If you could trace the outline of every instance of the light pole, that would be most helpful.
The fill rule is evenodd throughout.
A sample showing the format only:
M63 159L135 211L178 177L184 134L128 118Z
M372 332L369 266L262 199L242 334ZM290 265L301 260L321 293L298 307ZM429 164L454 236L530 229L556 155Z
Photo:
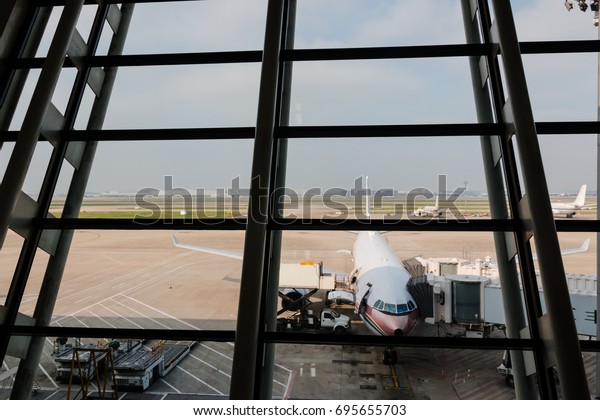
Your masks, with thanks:
M597 135L597 176L596 199L598 202L598 189L600 186L600 132ZM596 309L596 339L600 340L600 323L598 318L600 314L600 290L596 287L597 300ZM596 353L596 399L600 399L600 353ZM598 54L598 72L597 95L597 120L600 121L600 51ZM597 284L598 286L598 276L600 272L600 233L596 234L597 244L596 264L597 268L596 272ZM594 1L592 4L592 9L594 13L593 23L597 28L599 24L599 12L598 1ZM597 219L600 219L600 209L597 205ZM600 28L597 35L600 43Z
M596 339L600 340L600 291L597 286L596 323ZM600 353L596 353L596 399L600 399ZM598 201L598 190L600 187L600 133L597 133L597 140L597 196L596 200ZM593 22L594 26L599 27L599 0L593 0L590 4L590 8L594 13ZM600 51L598 54L598 68L597 101L597 120L600 121ZM600 233L597 233L597 247L596 276L598 282L598 275L600 272ZM581 11L585 12L588 7L585 0L578 0L577 2ZM565 6L569 12L573 7L573 1L567 0ZM600 209L597 205L597 220L600 220ZM600 28L598 34L598 39L600 43Z
M463 195L464 211L463 216L465 216L466 218L467 212L467 200L466 193L468 185L468 181L466 180L463 181L464 185L464 190Z

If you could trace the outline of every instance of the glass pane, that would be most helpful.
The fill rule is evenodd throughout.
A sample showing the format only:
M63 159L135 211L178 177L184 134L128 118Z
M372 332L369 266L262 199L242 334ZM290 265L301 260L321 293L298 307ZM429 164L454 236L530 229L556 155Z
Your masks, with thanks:
M544 167L553 210L556 218L565 219L597 219L596 197L597 145L597 137L593 135L546 135L539 138Z
M577 1L573 1L574 6L570 12L564 7L565 2L557 1L550 5L543 1L512 1L511 3L518 35L520 41L542 41L589 40L598 38L598 29L593 25L594 13L589 7L585 14L579 9Z
M142 142L104 142L99 144L91 175L86 191L90 200L84 202L83 212L111 211L112 213L99 216L132 218L137 214L149 216L155 208L155 201L168 206L163 208L165 215L182 216L180 210L187 210L190 216L204 217L213 216L231 216L232 190L238 190L244 195L249 185L252 148L252 139L238 140L164 141ZM87 204L107 199L107 207L86 208ZM124 202L125 207L119 207L117 203L110 199ZM81 213L81 217L94 217L91 213L85 214ZM245 202L246 198L237 197L240 202ZM245 208L245 204L241 204L237 207ZM131 169L134 161L136 170Z
M234 343L182 341L96 338L49 337L45 341L44 356L35 375L35 387L30 399L39 400L94 399L156 400L183 399L225 399L229 393ZM13 383L10 377L0 390L0 398L8 399ZM5 360L5 369L16 367L18 360L8 356ZM88 382L85 375L96 370L100 372L99 380L93 374ZM73 360L79 361L83 378L79 374L78 365L72 366ZM114 381L111 376L111 365L109 357L113 359Z
M88 42L95 15L99 7L95 5L84 5L80 14L77 24L77 29L84 40L84 41Z
M597 119L597 93L598 58L596 54L580 54L545 54L523 55L523 61L534 117L538 122L547 121L592 121Z
M106 117L105 128L168 128L254 126L256 119L260 67L259 62L249 64L239 64L192 66L125 68L119 69Z
M294 380L288 392L290 399L382 400L413 400L418 399L447 400L470 399L468 400L515 399L514 389L506 385L504 377L496 371L496 367L502 363L503 350L486 351L480 350L423 349L399 348L394 349L396 363L384 363L386 349L369 346L298 345L278 344L276 348L276 363L284 366L294 374ZM326 380L327 386L321 384Z
M318 0L298 0L297 14L296 48L332 48L446 44L465 43L460 3L452 1L421 2L417 3L407 0L390 2L386 1L358 0L340 0L323 2Z
M18 102L16 108L14 115L10 123L9 130L19 130L22 128L25 116L30 105L34 90L38 82L39 76L41 71L37 69L34 69L29 72Z
M41 190L44 178L46 174L46 169L48 166L54 148L48 141L39 141L36 145L30 165L22 189L26 193L36 200ZM9 176L9 174L5 174L5 176Z
M375 138L327 139L290 139L288 143L286 191L286 210L289 217L308 217L330 219L332 223L350 217L366 217L364 193L367 183L372 196L370 212L373 218L393 219L408 218L420 223L435 217L462 218L475 218L490 217L489 201L481 157L481 148L479 138L440 137L436 138Z
M473 98L468 58L439 58L434 59L377 60L365 61L294 62L291 104L293 110L289 125L354 125L448 123L477 122Z
M221 51L259 50L263 47L266 10L266 0L219 0L219 1L152 3L144 3L136 5L125 47L124 54L167 53Z
M4 304L14 273L24 241L22 237L10 230L8 230L0 255L0 302Z
M36 57L43 57L47 55L51 43L55 33L61 16L63 12L64 7L62 6L52 7L52 11L44 32L44 34L40 42L39 48L36 52Z
M211 231L174 233L177 241L182 245L191 245L186 249L176 247L170 231L76 231L53 316L52 326L119 328L199 329L234 329L236 323L241 267L241 260L202 252L192 247L201 246L232 251L241 254L244 232L223 232Z
M488 232L474 233L442 232L324 232L284 231L282 235L281 261L279 281L280 298L278 316L279 330L288 332L318 330L324 333L346 333L354 335L429 335L432 325L451 325L464 333L475 330L486 336L496 328L501 329L505 322L499 272L493 234ZM331 309L348 318L333 325L319 323Z

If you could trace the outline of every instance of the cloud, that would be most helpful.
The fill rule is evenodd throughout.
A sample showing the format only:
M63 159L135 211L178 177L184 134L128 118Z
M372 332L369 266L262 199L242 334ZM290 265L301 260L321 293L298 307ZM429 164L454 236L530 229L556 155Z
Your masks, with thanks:
M467 58L423 59L295 63L292 99L292 123L308 125L355 124L396 124L476 122ZM105 128L137 128L250 126L255 124L261 64L126 68L120 68L107 117ZM485 189L477 139L445 139L411 139L293 140L288 181L317 185L335 179L338 184L349 184L357 176L370 171L372 178L404 190L417 183L435 183L437 173L446 173L460 185L466 177L472 189ZM298 2L296 48L315 48L438 44L464 42L462 15L458 0L415 1L303 0ZM211 1L137 4L126 45L125 54L173 52L260 50L263 46L266 0ZM190 187L227 184L233 176L249 174L252 142L127 143L101 145L92 188L104 190L129 189L171 173L175 183ZM597 54L573 54L560 56L524 56L525 69L535 118L539 121L596 119ZM540 0L512 2L519 40L597 39L598 29L592 25L592 12L566 11L562 4ZM594 190L595 141L572 141L568 135L540 141L551 190L574 190L584 181ZM69 77L62 78L54 98L62 108L69 93ZM87 32L95 7L85 7L79 29ZM22 106L12 126L14 130L27 107ZM574 158L565 157L574 144ZM133 162L137 170L125 177ZM6 161L6 147L0 161ZM36 81L34 71L29 86Z
M266 15L266 0L220 0L218 1L205 1L162 3L142 3L136 5L126 44L125 54L139 53L190 52L216 51L261 50L264 42L264 30Z
M106 128L159 128L251 126L255 125L260 71L260 64L226 64L216 65L162 67L120 68L105 125Z
M375 0L367 2L358 0L330 0L326 2L315 0L303 0L298 3L297 34L297 48L308 48L382 46L410 45L465 42L462 27L462 17L459 2L451 0L421 1L399 1Z

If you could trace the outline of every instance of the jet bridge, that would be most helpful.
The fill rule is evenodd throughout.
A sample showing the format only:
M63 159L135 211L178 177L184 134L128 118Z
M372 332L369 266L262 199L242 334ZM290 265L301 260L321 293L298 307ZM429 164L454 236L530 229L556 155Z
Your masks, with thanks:
M439 276L429 273L427 277L427 282L432 288L431 300L434 312L424 320L429 323L450 323L466 325L467 336L474 337L484 336L495 326L505 325L505 317L500 286L498 282L493 282L489 277L474 275L455 274L443 276ZM586 288L578 288L570 287L570 296L578 335L591 337L596 335L597 314L596 309L596 291L589 287L589 282L585 281ZM544 290L540 290L542 306L545 312L545 306L543 296ZM572 280L568 285L579 284Z

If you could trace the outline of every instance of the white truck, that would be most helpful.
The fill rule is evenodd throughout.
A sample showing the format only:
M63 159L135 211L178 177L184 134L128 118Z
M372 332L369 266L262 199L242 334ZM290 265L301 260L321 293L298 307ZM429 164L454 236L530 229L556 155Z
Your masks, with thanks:
M288 331L316 330L323 331L331 331L336 334L340 334L349 333L351 328L350 317L340 314L330 308L325 308L320 311L320 316L318 317L309 313L303 314L299 313L287 318L283 317L277 319L277 332Z

